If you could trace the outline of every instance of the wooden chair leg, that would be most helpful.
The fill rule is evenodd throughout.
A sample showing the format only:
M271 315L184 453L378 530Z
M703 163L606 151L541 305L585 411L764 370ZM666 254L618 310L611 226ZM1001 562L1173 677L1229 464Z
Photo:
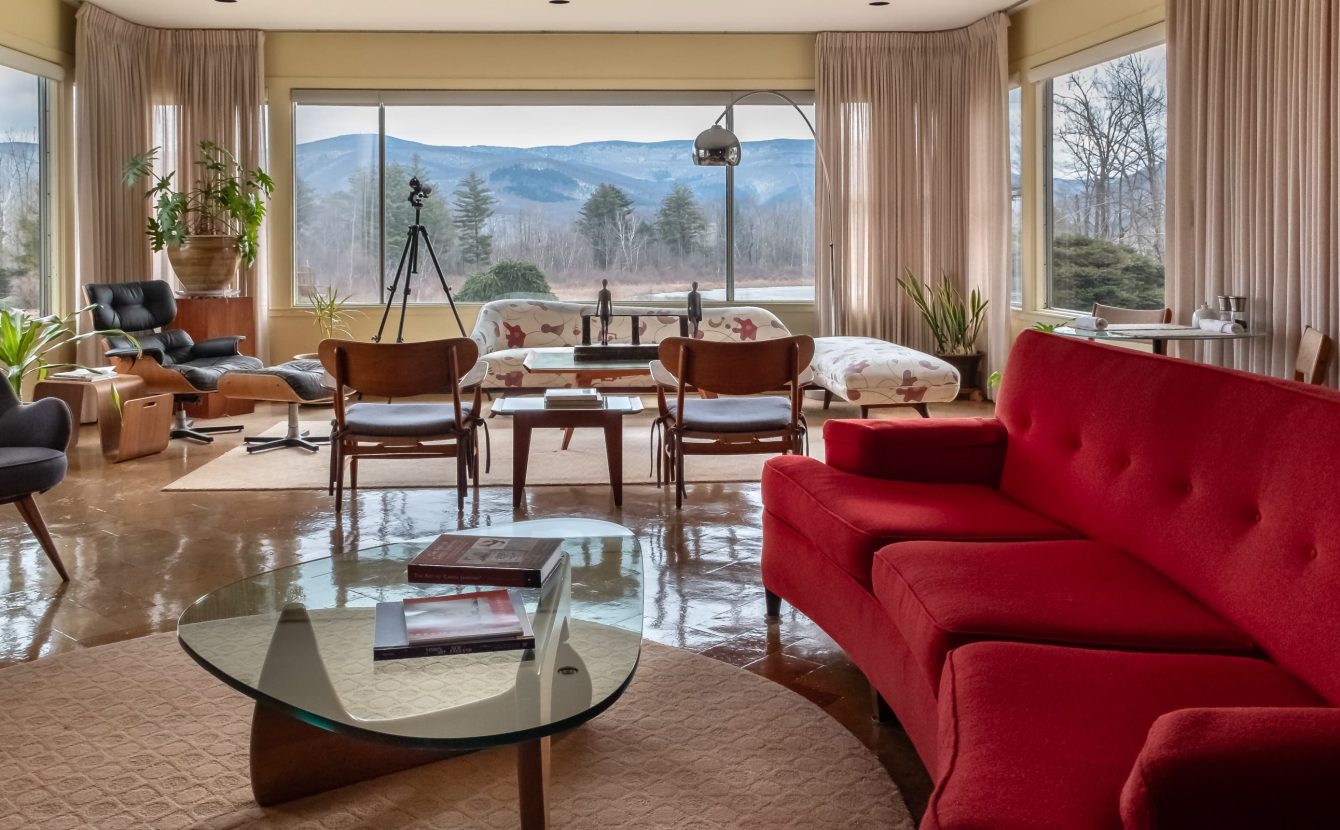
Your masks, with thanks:
M28 495L18 499L15 503L19 511L63 581L68 582L69 576L32 496Z
M350 459L349 468L349 488L352 496L356 495L358 484L358 457L356 456Z
M675 442L676 495L676 509L682 509L682 504L685 496L684 465L684 458L682 437L676 435Z
M463 510L468 490L469 450L467 439L458 438L456 457L457 463L457 483L458 509Z
M341 511L343 498L345 460L342 451L336 465L335 476L335 505L337 514Z

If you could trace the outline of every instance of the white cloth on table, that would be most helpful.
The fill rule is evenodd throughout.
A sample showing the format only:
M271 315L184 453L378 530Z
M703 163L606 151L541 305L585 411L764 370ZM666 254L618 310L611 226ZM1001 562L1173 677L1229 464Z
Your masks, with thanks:
M1200 319L1198 322L1201 329L1206 331L1229 334L1242 334L1246 331L1242 325L1234 321L1230 321L1211 319Z
M1108 329L1108 322L1105 318L1089 315L1081 315L1072 322L1072 327L1077 330L1104 331Z

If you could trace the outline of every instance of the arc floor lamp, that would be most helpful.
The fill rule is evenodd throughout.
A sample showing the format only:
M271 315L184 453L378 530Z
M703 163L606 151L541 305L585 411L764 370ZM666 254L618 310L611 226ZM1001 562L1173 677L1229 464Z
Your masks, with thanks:
M828 281L831 324L836 325L836 288L835 247L832 216L834 207L830 201L833 194L831 175L815 127L795 100L780 91L772 90L755 90L740 94L731 101L712 125L698 135L694 143L693 160L695 165L737 167L742 159L741 145L737 136L722 124L738 103L747 98L758 95L769 95L783 100L797 112L814 138L816 156L829 200L827 214ZM729 238L733 240L733 188L727 188L726 220ZM729 264L733 265L733 251L729 245L726 252Z

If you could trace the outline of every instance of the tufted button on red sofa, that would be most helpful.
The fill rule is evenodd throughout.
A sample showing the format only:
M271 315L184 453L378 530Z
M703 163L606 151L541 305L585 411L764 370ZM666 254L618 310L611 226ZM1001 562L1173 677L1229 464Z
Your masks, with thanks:
M831 421L824 427L828 463L792 455L771 460L764 471L763 581L772 601L785 599L824 628L863 670L903 724L937 783L921 830L1340 828L1340 627L1340 394L1319 388L1028 331L1013 349L995 419Z

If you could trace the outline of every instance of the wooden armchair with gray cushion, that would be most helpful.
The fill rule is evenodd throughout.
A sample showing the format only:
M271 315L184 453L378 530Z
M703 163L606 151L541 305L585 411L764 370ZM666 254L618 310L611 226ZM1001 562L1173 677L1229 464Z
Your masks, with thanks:
M63 480L67 467L66 449L72 429L72 416L66 404L58 399L50 398L22 405L7 381L0 379L0 504L14 503L64 582L70 580L33 498L34 494L46 492Z

